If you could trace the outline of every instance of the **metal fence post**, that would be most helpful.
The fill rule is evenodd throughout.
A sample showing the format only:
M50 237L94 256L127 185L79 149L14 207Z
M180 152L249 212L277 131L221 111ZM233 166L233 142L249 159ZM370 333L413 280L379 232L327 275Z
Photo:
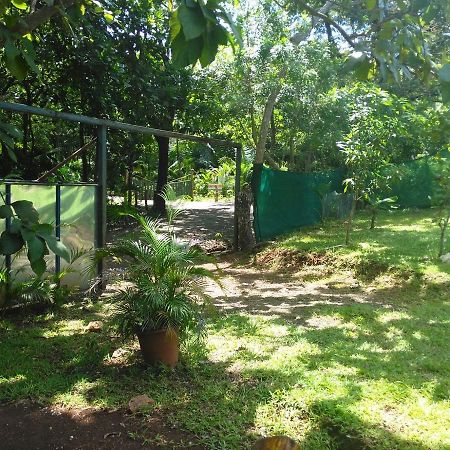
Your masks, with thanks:
M234 239L233 246L235 250L239 250L239 231L238 208L238 202L241 185L240 179L241 175L242 150L242 146L240 143L236 148L236 159L235 182L235 188L234 211Z
M97 230L96 243L96 248L101 248L105 246L106 242L106 228L107 188L107 128L104 124L97 128L97 172L98 176L97 199L97 221L96 226ZM104 265L103 264L103 260L99 260L97 269L100 282L100 287L102 290L105 286L103 274Z
M9 183L5 183L5 204L7 205L11 205L11 186ZM5 263L6 269L8 273L8 281L11 273L11 266L12 260L11 255L5 255ZM5 227L6 231L10 231L11 225L11 218L7 217L9 218L6 218Z
M56 195L55 202L55 235L57 240L60 241L61 235L61 188L60 184L56 184L56 188L55 195ZM55 275L59 275L61 271L61 257L55 254ZM58 281L59 284L59 278Z

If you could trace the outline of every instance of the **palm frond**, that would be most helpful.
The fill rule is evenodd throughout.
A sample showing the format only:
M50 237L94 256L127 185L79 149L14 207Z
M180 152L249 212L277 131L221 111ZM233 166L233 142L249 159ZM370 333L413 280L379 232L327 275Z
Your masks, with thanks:
M125 239L96 252L98 257L108 257L119 258L128 264L127 277L134 283L132 287L118 293L115 297L116 306L114 313L114 319L120 332L126 336L138 331L163 329L186 330L198 330L201 304L198 300L204 297L200 292L201 280L207 277L219 282L215 274L196 264L205 256L199 250L179 242L172 236L161 232L160 222L144 216L133 215L141 225L141 231L138 239Z

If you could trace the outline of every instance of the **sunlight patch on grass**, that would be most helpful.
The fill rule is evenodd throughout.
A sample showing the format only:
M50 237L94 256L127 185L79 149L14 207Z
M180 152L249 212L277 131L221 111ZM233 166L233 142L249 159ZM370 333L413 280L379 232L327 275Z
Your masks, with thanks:
M383 324L394 321L412 319L412 317L407 313L403 311L386 311L388 312L383 312L377 316L377 320L381 323Z
M332 266L340 270L345 267L353 270L359 278L366 283L374 280L382 274L390 274L392 278L405 279L414 275L425 277L426 281L436 278L442 283L450 283L450 267L440 262L437 256L439 239L439 228L432 222L433 210L422 210L420 211L406 211L384 212L379 215L375 230L369 230L369 215L363 211L356 216L355 223L355 228L351 234L351 242L349 246L344 245L344 229L342 224L338 222L331 222L313 227L305 227L300 231L279 239L273 246L308 253L325 253L331 257L328 265L325 270ZM325 268L318 266L312 268L311 273L323 274Z

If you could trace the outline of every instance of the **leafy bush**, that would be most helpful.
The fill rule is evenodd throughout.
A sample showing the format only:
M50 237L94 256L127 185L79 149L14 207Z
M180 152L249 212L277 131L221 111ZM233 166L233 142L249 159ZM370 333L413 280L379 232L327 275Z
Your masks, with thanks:
M45 256L49 254L49 250L69 262L70 258L70 254L66 246L55 237L54 228L51 224L40 223L39 218L39 214L34 207L32 202L25 200L14 201L11 205L3 204L0 208L0 219L7 219L11 220L11 224L9 228L2 232L0 239L0 255L9 256L17 254L25 247L32 270L39 276L43 275L46 270Z

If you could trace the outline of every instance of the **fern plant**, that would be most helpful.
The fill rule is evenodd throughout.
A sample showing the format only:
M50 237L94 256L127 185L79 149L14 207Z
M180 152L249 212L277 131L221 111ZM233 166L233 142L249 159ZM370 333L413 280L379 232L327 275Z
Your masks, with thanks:
M97 251L97 257L111 257L127 263L127 277L132 286L120 290L114 299L116 303L113 315L113 319L120 333L126 337L136 334L162 330L177 332L182 336L188 330L201 332L201 309L208 303L201 289L204 278L215 278L212 272L197 265L205 256L196 248L179 243L172 234L162 234L161 223L143 216L133 215L140 223L141 231L138 239L123 239L115 245Z

